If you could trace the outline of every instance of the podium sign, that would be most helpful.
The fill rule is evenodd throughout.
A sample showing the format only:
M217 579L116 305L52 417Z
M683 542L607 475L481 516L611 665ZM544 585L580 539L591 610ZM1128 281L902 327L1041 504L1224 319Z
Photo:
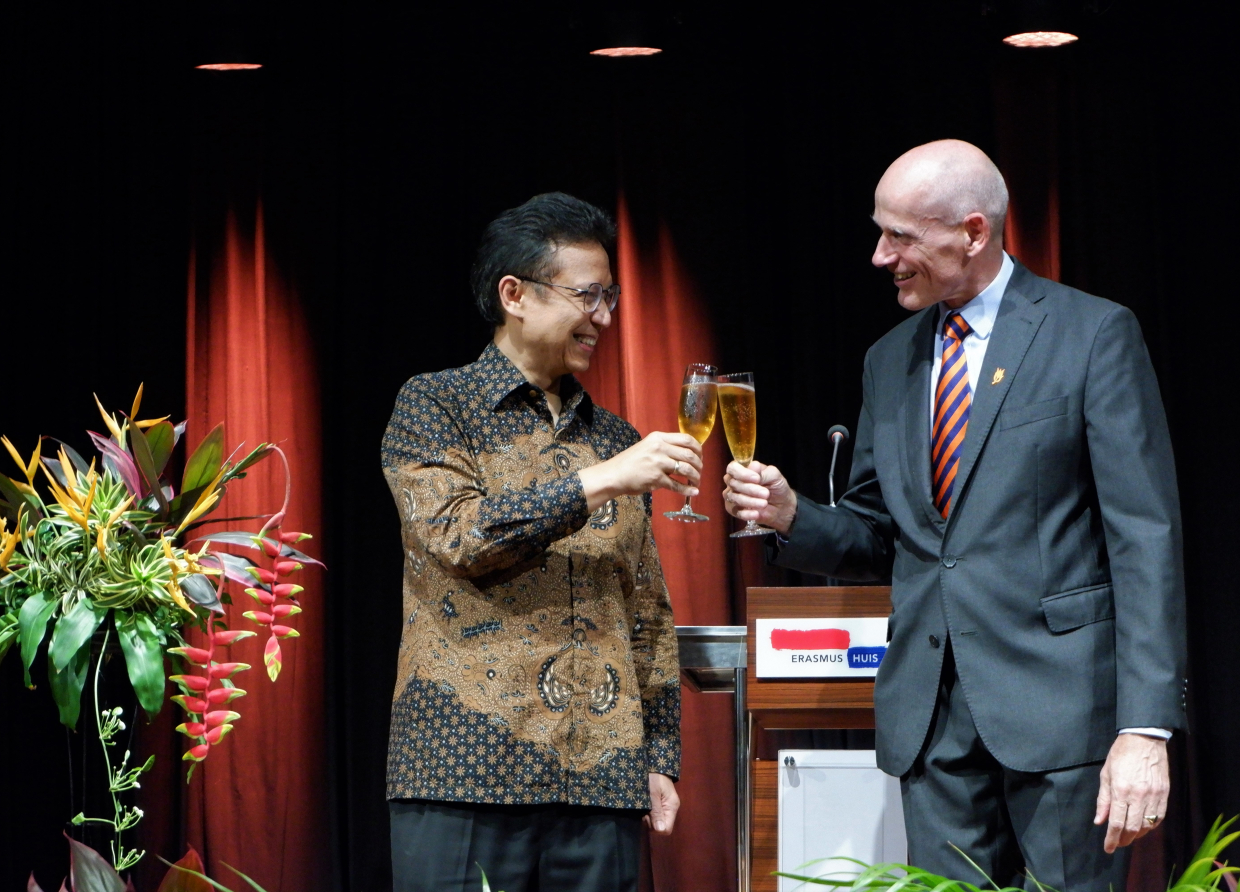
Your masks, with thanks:
M873 617L831 618L755 618L756 678L873 678L886 651L887 619Z

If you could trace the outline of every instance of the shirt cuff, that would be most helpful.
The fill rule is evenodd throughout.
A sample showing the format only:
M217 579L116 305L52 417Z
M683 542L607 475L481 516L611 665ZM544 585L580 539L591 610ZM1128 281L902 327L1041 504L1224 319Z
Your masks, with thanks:
M1172 731L1160 728L1146 727L1135 727L1133 728L1125 728L1119 730L1118 734L1139 734L1145 736L1159 738L1163 740L1169 740L1172 736Z

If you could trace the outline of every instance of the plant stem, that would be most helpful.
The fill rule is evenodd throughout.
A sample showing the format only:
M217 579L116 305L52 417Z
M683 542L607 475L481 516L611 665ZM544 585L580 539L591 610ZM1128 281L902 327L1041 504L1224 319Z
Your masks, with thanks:
M114 787L113 774L107 743L103 735L102 712L99 697L99 679L110 636L111 629L105 621L105 633L96 667L93 681L94 709L98 734L104 758L109 789L114 811L114 820L109 822L104 819L95 819L104 823L111 823L114 833L114 840L111 845L113 864L119 863L121 844L119 825L121 816L120 807Z

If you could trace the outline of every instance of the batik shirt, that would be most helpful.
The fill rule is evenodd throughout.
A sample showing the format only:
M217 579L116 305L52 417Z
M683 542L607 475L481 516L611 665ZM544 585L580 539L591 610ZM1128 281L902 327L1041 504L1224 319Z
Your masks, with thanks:
M571 375L561 379L562 413L554 422L543 394L492 344L472 365L412 378L401 390L383 441L382 464L401 518L404 555L404 621L389 740L387 797L507 804L567 803L620 808L649 808L648 772L678 776L680 756L678 656L671 607L651 531L650 497L621 496L590 512L578 471L618 454L640 439L632 426L594 403Z

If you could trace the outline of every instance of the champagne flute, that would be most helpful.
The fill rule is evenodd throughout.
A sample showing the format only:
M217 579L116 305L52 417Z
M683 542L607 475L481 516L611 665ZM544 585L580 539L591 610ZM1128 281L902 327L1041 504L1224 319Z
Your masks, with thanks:
M746 467L753 461L756 444L756 396L753 372L744 372L717 376L717 383L719 408L725 433L733 459ZM775 531L759 525L751 519L741 530L730 534L732 538L762 535Z
M679 403L678 421L680 432L690 435L702 445L707 440L715 424L717 406L715 377L718 371L716 367L705 364L689 364L684 374ZM665 512L664 517L684 522L701 522L709 520L707 516L693 510L690 497L686 495L685 502L680 510Z

